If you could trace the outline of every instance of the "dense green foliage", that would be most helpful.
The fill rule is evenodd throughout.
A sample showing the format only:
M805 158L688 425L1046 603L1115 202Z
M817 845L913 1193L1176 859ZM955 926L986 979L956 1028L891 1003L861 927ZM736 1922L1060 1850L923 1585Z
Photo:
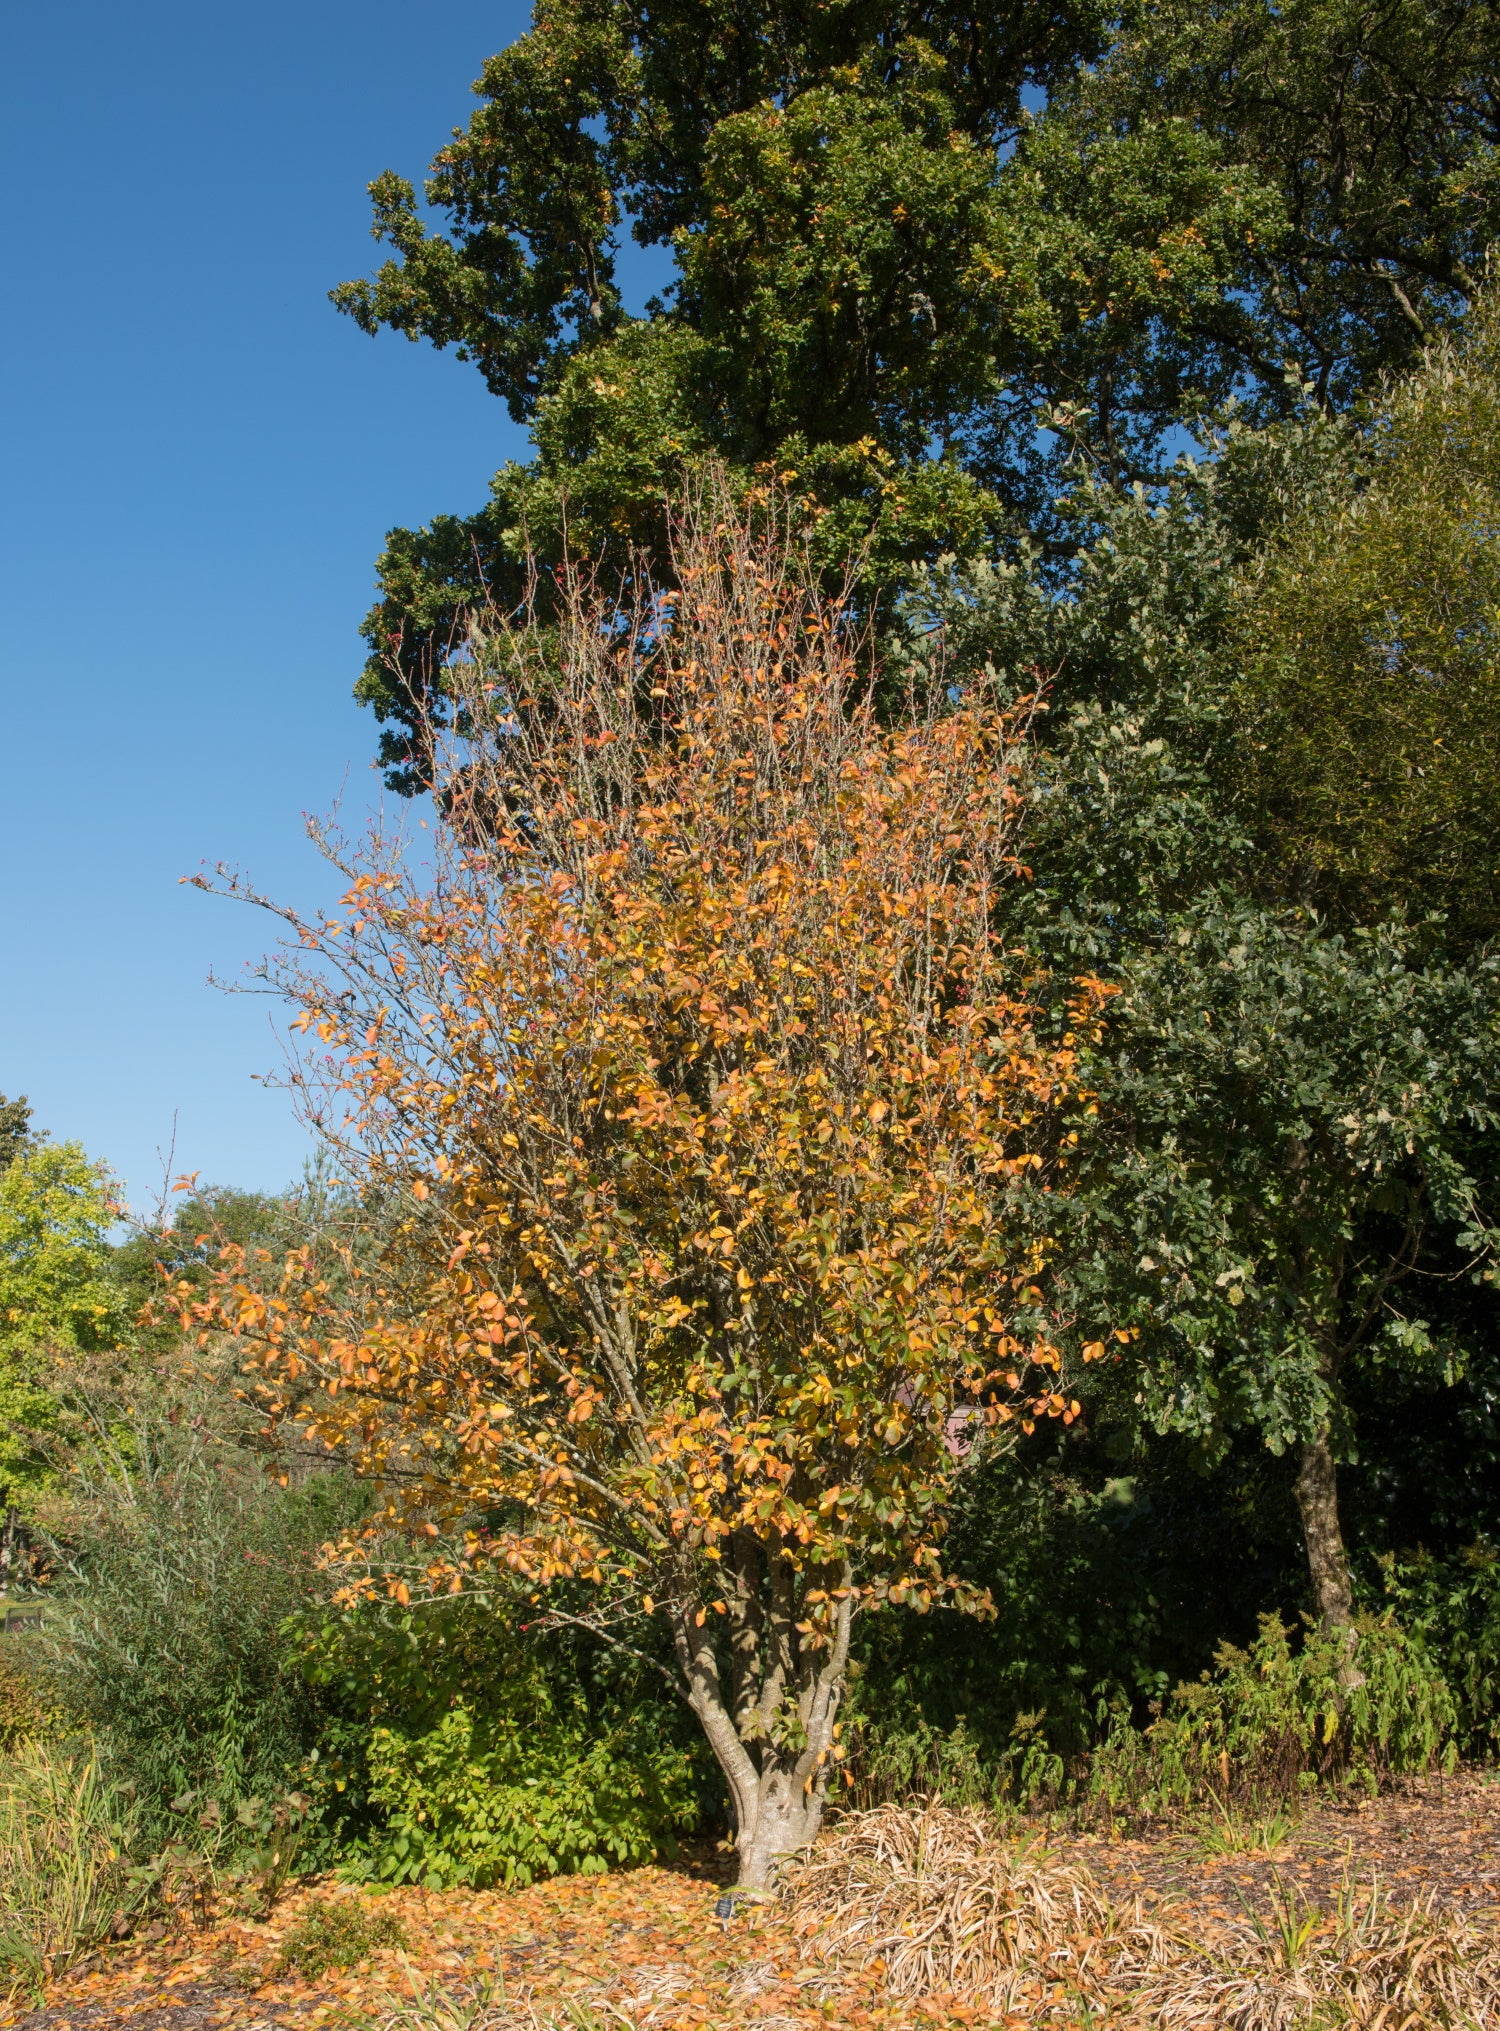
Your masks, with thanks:
M7 1158L0 1170L0 1506L30 1510L50 1476L45 1443L60 1421L67 1365L114 1344L126 1321L120 1295L111 1275L107 1232L115 1213L107 1178L76 1143L54 1144L25 1136L23 1113L0 1150ZM11 1547L8 1529L4 1555L9 1566ZM5 1111L15 1119L19 1103Z
M1247 751L1242 797L1247 817L1297 890L1324 909L1358 921L1390 908L1444 913L1447 937L1467 945L1493 936L1498 926L1495 806L1500 790L1500 448L1500 317L1493 299L1480 305L1460 338L1443 341L1418 372L1372 410L1351 446L1347 484L1338 499L1298 503L1284 532L1248 576L1241 597Z
M191 1385L142 1390L130 1400L94 1395L84 1407L93 1435L81 1444L52 1520L61 1565L43 1639L49 1699L92 1735L111 1777L132 1785L155 1841L203 1836L213 1850L235 1845L255 1817L254 1803L276 1801L295 1787L302 1760L316 1743L323 1716L284 1627L327 1587L314 1570L316 1547L360 1513L364 1499L339 1477L315 1474L284 1490L266 1481L264 1465L209 1394Z
M1288 413L1301 383L1343 407L1463 312L1500 219L1493 84L1494 7L1411 0L1370 12L1336 0L1304 0L1272 14L1255 0L1214 7L1001 6L980 17L942 4L640 8L628 0L550 0L528 33L483 68L477 112L435 158L424 211L410 182L390 172L372 183L376 233L393 251L373 280L343 284L335 300L362 325L456 347L534 433L535 459L502 470L481 513L390 536L361 692L388 724L382 756L405 788L423 779L427 718L468 605L488 594L507 606L524 578L528 545L546 561L564 540L624 560L629 543L653 540L683 462L707 454L787 478L809 505L827 559L864 540L870 589L902 585L920 560L1056 533L1053 500L1068 460L1079 456L1112 485L1161 477L1177 433L1235 394L1257 420ZM640 317L626 313L614 275L625 231L672 256L671 286Z
M332 1713L305 1775L321 1818L352 1871L375 1880L428 1884L515 1882L648 1860L698 1825L710 1796L686 1711L666 1702L654 1671L534 1622L520 1593L509 1599L404 1610L395 1605L304 1622L303 1668Z

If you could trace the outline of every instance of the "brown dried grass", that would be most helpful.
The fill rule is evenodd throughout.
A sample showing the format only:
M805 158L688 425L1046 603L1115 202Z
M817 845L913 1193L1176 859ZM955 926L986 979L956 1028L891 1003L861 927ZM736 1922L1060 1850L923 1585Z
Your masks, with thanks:
M1207 1938L1194 1932L1189 1911L1179 1907L1148 1922L1137 1905L1113 1906L1085 1869L1051 1857L1043 1846L1007 1843L984 1813L931 1805L914 1811L890 1805L839 1820L785 1886L804 1954L865 1969L880 1963L887 1988L901 1998L957 1996L1000 2010L1026 2009L1037 2023L1072 2005L1168 2031L1500 2031L1500 1935L1427 1899L1399 1906L1374 1883L1358 1892L1348 1883L1334 1913L1303 1904L1294 1889L1276 1888L1268 1915L1252 1914Z
M1115 1971L1121 1981L1135 1973L1132 2007L1163 2031L1302 2031L1302 2027L1338 2027L1338 2031L1415 2031L1415 2027L1440 2027L1445 2031L1500 2031L1500 1938L1460 1914L1439 1909L1433 1896L1399 1907L1373 1882L1362 1895L1347 1885L1337 1910L1329 1915L1303 1903L1283 1886L1273 1894L1270 1917L1250 1916L1211 1949L1179 1939L1176 1952L1153 1968L1130 1968L1127 1953Z
M790 1876L787 1887L804 1953L862 1967L881 1961L886 1985L898 1997L958 1994L1007 2010L1034 1993L1039 1982L1081 1995L1096 1992L1118 1942L1119 1918L1086 1871L1051 1859L1042 1848L1003 1843L985 1813L932 1804L916 1812L889 1805L843 1818Z

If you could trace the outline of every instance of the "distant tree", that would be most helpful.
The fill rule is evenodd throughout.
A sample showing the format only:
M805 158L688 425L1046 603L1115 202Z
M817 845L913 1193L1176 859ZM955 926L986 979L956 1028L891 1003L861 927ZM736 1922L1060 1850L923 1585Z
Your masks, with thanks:
M0 1170L0 1502L6 1513L3 1586L14 1553L18 1512L24 1515L51 1474L42 1440L58 1426L71 1365L114 1345L125 1324L118 1289L111 1276L108 1231L117 1211L103 1167L90 1162L78 1144L33 1141Z
M1176 0L1125 16L1092 1L985 9L848 0L810 10L780 0L643 9L633 0L546 0L528 33L484 65L474 117L435 157L423 207L409 181L389 172L372 183L375 234L392 252L373 278L342 284L334 298L367 331L388 328L458 350L533 433L535 458L503 468L480 512L389 535L360 693L385 723L381 754L398 788L422 785L443 670L475 602L520 599L530 556L604 552L623 571L640 543L661 549L661 506L687 462L711 456L794 485L817 518L816 558L836 570L863 543L863 597L883 607L925 561L1060 535L1053 506L1068 459L1081 455L1111 484L1160 483L1181 438L1232 395L1258 420L1290 414L1306 381L1324 406L1344 408L1463 314L1500 225L1493 80L1495 0L1397 0L1372 12L1342 0L1236 1L1206 10ZM615 272L625 231L674 256L673 282L640 318L624 311Z
M0 1170L7 1168L30 1144L29 1124L32 1111L24 1095L12 1101L0 1094Z
M279 1195L192 1182L171 1205L171 1218L159 1226L141 1225L113 1250L110 1269L140 1336L159 1349L175 1344L180 1332L171 1296L185 1284L203 1288L211 1281L227 1249L247 1268L259 1262L275 1282L288 1251L307 1248L323 1274L334 1274L347 1253L359 1257L378 1247L381 1209L356 1199L320 1151L305 1167L303 1178Z
M881 1601L982 1606L945 1577L940 1545L945 1497L966 1462L1009 1420L1073 1415L1052 1342L1035 1327L1042 1253L1011 1225L1012 1185L1036 1166L1072 1072L1076 1040L1038 1041L1016 961L994 931L996 896L1014 881L1016 722L974 695L897 732L879 726L840 611L807 592L797 551L749 537L720 489L690 508L671 559L677 594L628 611L571 579L561 629L492 635L463 698L469 735L446 774L437 877L404 866L381 841L355 863L339 920L302 924L283 984L330 1053L331 1104L358 1107L358 1141L344 1157L413 1209L403 1251L368 1285L362 1311L334 1304L299 1260L275 1298L246 1282L188 1310L261 1346L268 1400L379 1479L426 1551L380 1584L458 1590L490 1565L595 1589L579 1619L619 1642L663 1615L678 1688L699 1720L733 1796L742 1881L756 1887L815 1831L839 1748L837 1718L854 1614ZM1096 1000L1085 986L1075 1000L1086 1029Z

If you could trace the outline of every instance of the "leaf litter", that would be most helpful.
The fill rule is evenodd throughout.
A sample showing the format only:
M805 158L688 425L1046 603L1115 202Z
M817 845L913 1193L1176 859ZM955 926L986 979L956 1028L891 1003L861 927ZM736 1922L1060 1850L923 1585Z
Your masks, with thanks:
M1400 2031L1429 2026L1500 2031L1500 1784L1471 1777L1376 1800L1314 1803L1272 1854L1205 1855L1201 1839L1179 1825L1142 1838L1072 1835L942 1807L853 1814L835 1822L776 1903L745 1905L726 1923L714 1911L729 1864L710 1850L676 1866L549 1881L524 1890L374 1892L327 1881L294 1887L264 1924L226 1914L159 1942L130 1941L102 1949L34 2003L18 1998L0 2012L2 2031L341 2031L805 2031L957 2031L957 2027L1188 2031ZM286 1957L287 1942L342 1903L354 1907L373 1946L359 1963L308 1978Z

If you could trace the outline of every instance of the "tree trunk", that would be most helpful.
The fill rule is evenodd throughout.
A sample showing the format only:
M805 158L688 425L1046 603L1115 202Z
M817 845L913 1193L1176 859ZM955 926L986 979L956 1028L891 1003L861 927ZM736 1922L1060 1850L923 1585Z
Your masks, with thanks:
M795 1708L800 1743L796 1750L775 1745L770 1716L751 1707L736 1718L725 1698L704 1612L689 1594L673 1616L673 1632L688 1699L729 1785L735 1820L739 1888L755 1893L771 1889L781 1860L810 1846L820 1826L832 1761L836 1719L842 1695L853 1610L851 1595L846 1592L840 1604L834 1641L815 1661L802 1659ZM762 1699L771 1690L780 1709L786 1697L779 1671L763 1682Z
M1325 1634L1352 1627L1352 1590L1338 1509L1336 1467L1325 1431L1302 1448L1295 1486L1319 1623Z
M759 1892L772 1888L780 1861L809 1847L818 1833L824 1806L824 1785L820 1771L808 1785L795 1767L774 1769L761 1775L753 1815L747 1823L743 1814L736 1838L739 1888Z

